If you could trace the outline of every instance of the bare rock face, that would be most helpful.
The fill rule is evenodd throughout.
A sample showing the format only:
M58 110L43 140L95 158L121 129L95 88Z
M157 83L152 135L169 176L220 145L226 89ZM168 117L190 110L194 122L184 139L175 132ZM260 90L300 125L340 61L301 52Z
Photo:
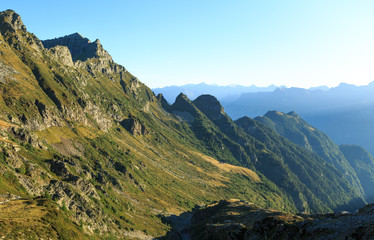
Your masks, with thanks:
M11 135L15 138L19 140L20 140L21 143L25 144L29 144L34 147L37 148L42 149L46 149L45 143L38 138L38 136L34 133L24 128L15 127L11 127L10 132Z
M139 135L144 135L148 134L148 131L144 125L144 124L139 121L140 120L133 116L131 116L127 119L125 119L120 122L121 125L134 136Z
M59 45L60 46L67 46L70 51L73 61L79 60L83 62L90 58L100 57L102 58L111 59L111 58L107 51L104 50L99 40L94 41L96 42L91 42L89 39L85 38L78 33L73 34L62 37L49 40L42 41L44 47L49 49Z
M7 10L0 13L0 33L4 38L4 40L8 42L13 48L19 50L24 49L25 46L29 46L38 52L44 48L40 40L32 33L28 33L26 28L22 21L20 16L12 10Z
M157 101L159 101L163 109L167 111L171 111L170 109L170 105L161 93L159 93L156 98L157 98Z
M51 52L53 57L57 60L61 61L64 64L70 66L74 66L74 65L71 54L67 46L61 46L57 45L57 46L50 48L50 52Z
M85 68L94 75L96 71L109 74L115 72L119 72L125 69L116 65L109 54L103 47L98 39L93 42L77 33L76 33L62 37L48 40L42 41L44 47L50 50L55 57L59 59L67 65L73 65L80 68ZM68 48L70 53L67 53L66 49L61 48L64 46ZM72 63L70 60L71 57Z
M13 77L13 76L19 72L12 67L7 65L2 62L0 62L0 83L4 83L10 81L17 81L17 79Z
M20 15L11 10L6 10L8 11L1 12L0 15L0 31L2 35L4 35L8 32L23 31L21 32L27 33L27 32L26 28L21 19Z

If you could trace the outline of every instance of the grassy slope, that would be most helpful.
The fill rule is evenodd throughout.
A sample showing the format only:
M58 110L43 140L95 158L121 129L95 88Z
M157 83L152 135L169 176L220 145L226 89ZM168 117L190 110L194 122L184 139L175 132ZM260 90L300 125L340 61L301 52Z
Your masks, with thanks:
M91 73L83 68L72 68L55 61L48 51L37 48L27 40L32 35L14 32L1 39L0 51L7 54L0 55L0 61L16 70L0 87L3 99L0 103L2 119L20 126L14 130L9 127L1 128L2 136L17 145L17 149L5 142L1 142L1 167L0 188L3 193L11 193L28 199L37 196L53 200L61 207L52 209L59 221L67 221L73 232L80 231L96 236L125 238L164 235L169 228L161 219L164 214L177 214L192 208L197 204L203 204L222 199L235 197L255 202L264 207L269 206L288 211L296 211L295 205L275 185L265 178L245 169L229 165L221 166L213 159L201 153L202 148L188 125L181 123L162 109L151 91L139 82L128 72L106 74L98 72ZM119 122L121 120L133 115L146 127L148 133L144 135L131 135ZM34 230L34 234L43 234L44 225L57 223L51 218L45 218ZM17 226L8 223L9 234L17 233ZM51 231L44 236L54 237L61 233ZM30 203L38 214L42 210ZM58 163L62 170L52 164ZM23 130L25 134L15 133ZM108 119L108 125L102 119ZM93 214L92 219L86 217ZM67 209L64 214L61 209Z
M16 32L5 35L0 46L0 51L8 53L0 55L0 61L16 70L6 81L0 84L3 99L0 104L3 120L19 126L13 130L9 125L1 129L2 137L13 143L0 141L2 149L0 161L2 176L0 182L2 191L30 198L36 196L51 199L66 211L72 222L87 234L104 238L141 238L164 235L171 228L162 221L164 215L177 214L191 209L197 204L205 204L222 199L237 198L250 201L262 206L292 212L309 200L312 211L329 211L328 207L322 205L310 194L300 195L300 202L295 202L289 193L284 193L273 182L257 171L253 162L255 153L257 158L279 164L279 157L253 138L247 138L241 130L236 129L231 136L197 109L192 109L195 120L191 125L164 111L160 103L149 89L123 68L110 63L106 66L107 72L96 70L93 66L99 62L98 58L89 59L78 67L69 67L56 60L49 51L38 47L38 40L28 33ZM125 128L124 119L132 119L137 130ZM233 140L237 135L247 142L237 142ZM289 179L291 172L286 172L282 179ZM276 173L278 169L270 168L268 163L267 169ZM295 188L296 195L304 190ZM338 196L345 197L344 191Z
M10 201L0 205L0 229L1 227L0 237L6 239L65 239L63 240L74 239L81 240L90 238L87 235L83 234L80 226L73 223L69 214L66 210L61 210L59 206L53 201L39 198L40 199L18 200Z

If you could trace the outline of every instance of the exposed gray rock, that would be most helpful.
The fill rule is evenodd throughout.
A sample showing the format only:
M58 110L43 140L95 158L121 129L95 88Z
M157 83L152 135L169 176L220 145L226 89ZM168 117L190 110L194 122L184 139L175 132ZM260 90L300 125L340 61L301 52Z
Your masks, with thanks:
M133 135L135 136L138 135L143 135L148 134L148 131L144 124L138 119L134 116L130 115L129 118L122 120L120 123L123 127Z
M69 35L63 37L47 40L42 41L44 47L50 49L57 46L67 46L70 51L73 61L81 60L83 62L90 58L94 58L103 57L101 58L111 59L110 55L103 48L99 40L94 41L96 42L91 42L89 39L85 38L78 33L73 34Z
M18 73L14 68L8 65L6 65L2 62L0 62L0 83L4 83L10 80L13 81L18 81L12 76Z
M110 74L116 72L125 71L124 67L116 64L114 62L109 54L103 47L98 39L93 42L86 38L85 38L78 33L74 33L63 37L47 40L42 41L44 47L51 50L53 53L52 53L56 58L56 51L52 49L58 46L64 46L68 48L73 61L75 66L79 68L84 68L90 72L94 76L96 75L95 71L106 74ZM57 56L64 62L71 64L69 55L66 50L58 49Z
M74 65L71 54L68 48L69 47L57 45L49 49L53 57L57 60L68 66L74 66Z
M23 143L27 144L27 143L36 148L45 149L46 147L45 143L39 139L37 135L24 128L15 127L11 127L10 132L14 137L18 139Z
M1 34L5 35L6 34L9 32L22 31L23 33L27 33L27 30L21 19L20 15L19 15L12 10L7 10L0 13L0 30Z

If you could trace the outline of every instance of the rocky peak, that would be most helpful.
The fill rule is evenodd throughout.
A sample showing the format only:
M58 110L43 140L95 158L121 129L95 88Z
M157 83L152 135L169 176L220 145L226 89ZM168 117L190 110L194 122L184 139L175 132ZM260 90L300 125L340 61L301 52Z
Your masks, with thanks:
M47 40L42 41L44 47L49 49L54 47L58 45L68 47L72 56L73 62L78 60L85 61L91 58L105 58L109 60L112 60L110 55L103 48L99 40L98 39L92 42L78 33L74 33L63 37Z
M236 124L243 128L249 129L252 128L256 127L259 123L260 122L254 121L256 120L250 118L246 116L245 116L241 118L240 118L235 121Z
M177 97L175 101L175 102L182 101L190 101L188 97L184 93L180 93Z
M171 105L170 110L172 112L178 116L184 121L190 122L193 121L195 116L199 114L198 110L185 94L181 93L177 96L177 97L174 103L174 104Z
M207 94L206 95L202 95L195 99L193 102L196 106L198 106L202 108L208 109L212 111L219 112L223 112L223 108L219 101L214 96Z
M5 10L7 11L0 12L0 31L3 35L7 33L8 32L12 32L21 31L25 33L27 32L26 28L21 19L20 15L19 15L12 10Z
M169 111L170 111L170 106L166 99L164 97L161 93L159 93L156 98L157 98L158 101L161 105L164 110Z
M63 64L70 66L74 66L74 63L73 63L71 54L68 48L69 47L63 46L58 45L49 49L52 55L56 60L60 60Z
M298 114L294 111L290 111L292 112L287 113L287 115L292 116L296 118L300 118Z
M173 105L172 105L173 107L190 108L187 106L191 106L192 104L191 102L185 94L181 93L177 96L177 97Z
M268 118L272 121L277 122L283 122L285 121L296 120L291 122L296 123L297 119L292 115L292 111L289 115L279 111L274 110L276 111L269 111L263 116L267 118Z
M158 101L166 101L167 102L162 93L159 93L156 97Z
M206 115L207 115L209 119L213 120L219 118L223 115L224 115L224 110L221 104L220 103L214 96L210 95L201 95L193 101L196 107Z
M272 117L277 116L281 116L285 114L281 112L274 110L276 111L269 111L263 116L271 118Z

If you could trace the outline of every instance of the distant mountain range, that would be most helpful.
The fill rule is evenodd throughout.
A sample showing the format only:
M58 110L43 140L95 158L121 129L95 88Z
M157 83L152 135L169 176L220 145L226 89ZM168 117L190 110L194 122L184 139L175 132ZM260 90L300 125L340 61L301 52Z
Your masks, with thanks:
M273 91L278 88L278 86L272 85L265 87L258 87L254 85L250 86L233 85L229 86L210 85L205 83L198 84L190 84L179 86L169 86L161 88L157 88L151 89L157 94L162 93L164 97L169 103L173 103L180 92L184 94L190 99L194 99L201 95L205 94L209 94L214 96L218 98L219 100L226 99L226 101L232 101L238 98L242 94L250 92L268 92Z
M226 113L219 100L211 95L202 95L191 101L185 94L179 94L172 105L160 94L156 95L125 68L114 61L98 40L92 42L77 33L54 39L42 41L27 30L18 14L11 10L0 12L0 228L0 239L163 239L181 239L183 226L177 229L177 223L169 220L193 211L200 228L195 233L211 232L209 224L199 224L207 216L194 211L199 206L215 206L220 200L223 211L230 204L246 209L261 208L256 212L246 211L259 225L254 230L260 237L263 225L267 235L273 225L284 237L283 227L266 217L275 209L279 212L274 217L290 216L290 220L302 218L293 215L299 212L307 224L310 214L345 210L356 211L374 198L374 172L370 170L374 165L373 157L363 148L350 145L337 146L328 136L310 125L294 112L284 113L273 111L255 119L245 116L235 121ZM369 205L360 220L364 227L370 225L374 216ZM289 230L302 237L314 232L297 225ZM231 213L218 220L231 224ZM224 230L241 228L246 221L242 222ZM191 239L216 239L203 235ZM353 223L360 216L347 217ZM246 229L235 231L244 236ZM343 225L337 225L337 230L345 230ZM280 239L275 235L266 239ZM227 201L238 198L242 201ZM352 230L361 228L353 225ZM321 235L316 239L326 239ZM256 203L252 206L246 201Z
M220 87L204 84L200 85L187 85L179 87L169 87L161 89L157 89L157 91L168 95L170 99L175 94L183 92L193 98L195 94L202 91L214 94L219 90L225 94L215 95L220 100L228 115L234 119L244 116L256 117L262 115L271 110L276 110L282 112L288 112L295 111L303 118L312 125L320 129L331 137L337 144L351 144L362 145L374 155L374 82L364 86L357 86L350 84L343 83L336 87L330 88L324 86L307 89L301 88L286 88L271 86L267 88L258 88L252 87L250 91L244 92L237 91L234 95L230 92L232 87L228 86L224 87ZM246 91L245 87L239 90Z
M311 90L299 88L279 88L271 92L246 93L241 95L238 99L231 101L222 100L223 105L230 116L236 118L246 115L251 116L257 116L265 114L268 110L277 110L283 112L295 111L303 118L312 125L320 129L329 135L333 140L339 144L354 144L363 146L373 154L374 150L374 84L373 82L368 85L362 86L357 86L343 83L336 87L325 90Z
M222 98L222 103L229 115L235 118L245 115L253 117L261 115L270 110L276 110L284 112L294 111L301 115L313 113L342 110L354 108L358 106L363 106L374 103L374 81L368 85L363 86L359 86L343 83L338 86L333 88L324 89L285 88L278 88L270 92L253 92L243 93L240 97L233 101L226 101Z

